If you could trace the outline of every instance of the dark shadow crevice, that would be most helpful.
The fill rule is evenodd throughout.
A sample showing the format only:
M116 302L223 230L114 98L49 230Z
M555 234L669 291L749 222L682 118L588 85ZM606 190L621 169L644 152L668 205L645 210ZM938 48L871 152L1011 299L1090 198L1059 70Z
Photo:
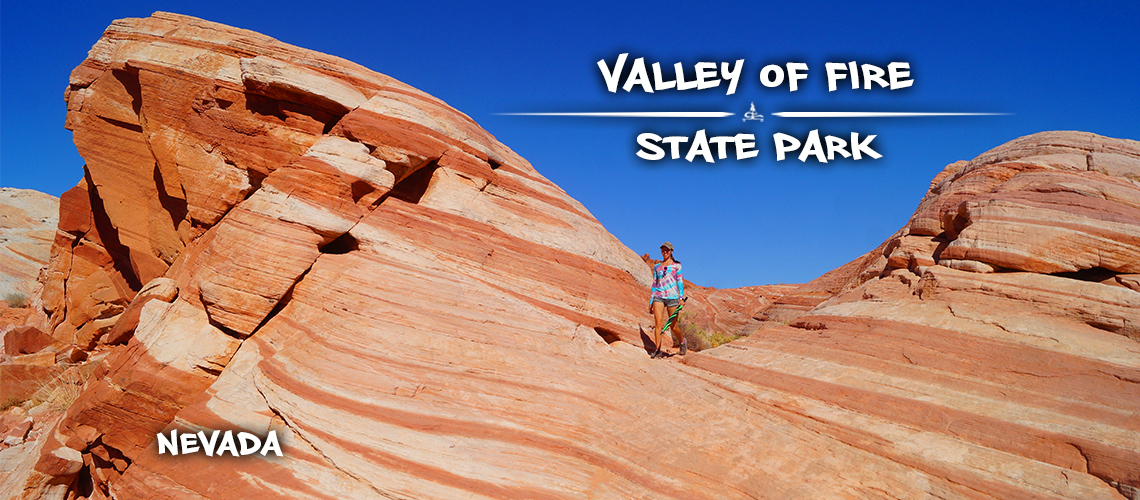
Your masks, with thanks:
M321 135L328 135L347 113L342 113L321 109L297 102L269 97L251 92L244 92L246 109L251 113L265 117L272 117L279 120L281 124L301 129L306 129L313 134L317 131L312 128L319 124L321 129Z
M141 91L141 85L137 71L130 71L122 69L114 69L110 72L123 86L132 99L132 109L136 115L140 115L142 102Z
M391 197L413 204L418 204L426 192L438 167L438 162L434 160L416 170L395 184L391 191L379 200L381 204L387 199Z
M135 133L142 133L143 129L141 125L132 123L125 122L117 120L103 116L95 116L98 118L109 124L131 131Z
M89 168L84 170L91 204L93 224L104 249L111 257L115 268L123 277L132 290L137 291L141 289L142 285L139 279L135 274L130 259L130 248L121 243L118 230L111 221L102 199L98 193L98 187L91 176Z
M259 331L276 316L291 302L296 285L302 282L312 268L312 264L300 274L294 282L266 316L251 332L249 337L251 337ZM317 263L314 260L313 264Z
M352 251L359 249L359 243L350 233L346 232L318 249L323 254L346 254Z
M601 327L595 327L594 329L597 334L608 344L613 344L613 343L621 340L619 335L611 330Z
M1054 273L1051 275L1055 276L1089 282L1103 283L1110 280L1114 282L1118 273L1101 267L1095 267L1072 272L1066 272Z
M361 180L357 180L351 184L351 195L354 203L358 203L365 196L375 191L375 188L367 182Z
M155 163L153 178L155 183L160 204L169 215L171 220L172 226L176 229L183 220L185 220L188 214L188 204L184 196L176 196L172 195L166 191L166 187L159 164Z

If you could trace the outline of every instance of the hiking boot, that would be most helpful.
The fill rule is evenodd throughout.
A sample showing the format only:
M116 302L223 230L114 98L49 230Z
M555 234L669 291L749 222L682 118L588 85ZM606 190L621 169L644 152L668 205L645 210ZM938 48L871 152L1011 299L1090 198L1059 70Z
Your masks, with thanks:
M687 354L687 341L683 341L680 343L679 354L683 356Z
M664 352L659 349L658 348L651 356L652 359L657 359L662 358L668 356Z

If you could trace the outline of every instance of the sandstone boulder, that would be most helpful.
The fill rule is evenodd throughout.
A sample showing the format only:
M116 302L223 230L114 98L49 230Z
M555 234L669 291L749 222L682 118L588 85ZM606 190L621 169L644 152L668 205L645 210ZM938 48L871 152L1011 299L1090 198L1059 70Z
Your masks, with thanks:
M1140 494L1140 448L1136 444L1140 357L1137 331L1140 294L1131 286L1138 245L1140 187L1127 168L1140 158L1140 143L1076 132L1049 132L1018 139L969 161L950 164L936 179L909 223L880 248L844 267L817 300L792 312L778 302L771 310L793 317L786 325L762 330L749 338L686 360L689 364L746 381L745 390L799 393L842 410L819 419L829 425L848 428L853 420L870 417L917 430L906 442L929 438L939 439L908 451L895 433L865 434L871 427L859 426L861 448L888 455L1000 497L1044 495L1068 498ZM1050 481L1059 473L1069 481L1073 470L1099 479L1117 491L1071 490ZM1104 154L1115 167L1090 167ZM964 462L957 453L964 445L973 459Z
M635 255L604 230L585 209L463 115L419 91L345 61L283 44L267 37L187 17L160 13L148 19L116 21L70 79L67 122L87 163L85 180L67 194L43 300L57 339L92 350L116 345L59 426L60 440L80 453L100 495L160 482L147 474L169 463L149 459L155 435L173 421L193 426L223 418L260 425L290 429L249 383L261 372L255 359L274 355L268 326L330 321L328 329L361 329L366 338L397 338L409 330L451 339L438 345L462 356L507 327L518 331L498 338L501 361L516 347L572 353L616 339L639 340L638 312L627 305L642 298L649 276ZM291 316L299 297L323 309ZM343 474L335 468L304 472L323 478ZM241 377L223 377L233 359L247 359L235 367ZM204 391L227 380L223 398ZM303 463L287 462L282 471L289 472ZM165 292L156 293L157 282L166 279Z

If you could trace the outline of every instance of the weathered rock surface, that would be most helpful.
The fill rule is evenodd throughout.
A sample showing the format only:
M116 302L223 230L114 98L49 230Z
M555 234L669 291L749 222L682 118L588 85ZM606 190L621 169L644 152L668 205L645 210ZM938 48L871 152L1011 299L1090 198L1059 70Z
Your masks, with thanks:
M59 200L53 196L32 190L9 188L0 188L0 300L5 300L11 294L17 293L31 297L40 270L47 264L58 218Z
M733 389L742 393L792 392L828 406L828 412L798 409L859 447L967 486L976 493L1002 498L1031 497L1087 498L1140 495L1140 336L1140 294L1131 285L1139 242L1140 143L1076 132L1048 132L1015 140L967 162L952 163L935 180L910 222L880 248L778 300L768 313L784 317L790 324L768 328L729 346L688 357L687 364L740 380ZM1073 478L1097 477L1116 492L1086 481L1079 488ZM1095 167L1097 158L1113 158L1112 169ZM902 435L888 429L891 425L908 428Z
M11 498L67 498L68 492L74 489L73 483L82 467L82 455L76 450L64 447L43 434L54 426L62 415L57 412L47 415L37 415L38 421L34 420L16 407L0 416L0 428L6 433L4 441L0 446L0 490ZM15 439L20 433L24 436Z
M910 223L880 249L779 298L709 292L703 303L715 321L734 327L765 319L787 322L679 362L648 359L642 345L649 270L582 207L464 115L415 89L349 62L290 46L255 33L161 12L148 19L116 20L71 77L67 122L87 163L85 180L65 195L42 300L54 341L106 355L59 423L27 447L3 483L16 497L159 498L879 498L1118 498L1139 488L1140 346L1134 338L1137 272L1126 266L1135 188L1127 176L1137 143L1072 133L1027 137L945 171ZM155 434L170 430L235 429L282 435L284 457L158 456ZM1003 222L1025 228L1057 220L1064 248L1038 249L990 227ZM1060 182L1075 198L1034 198ZM1048 204L1044 219L1008 205ZM1072 179L1018 179L1043 172L1072 174ZM1038 260L1071 274L1042 275ZM1103 243L1111 251L1093 261L1087 254ZM977 262L950 269L942 261ZM1091 263L1098 282L1083 280Z

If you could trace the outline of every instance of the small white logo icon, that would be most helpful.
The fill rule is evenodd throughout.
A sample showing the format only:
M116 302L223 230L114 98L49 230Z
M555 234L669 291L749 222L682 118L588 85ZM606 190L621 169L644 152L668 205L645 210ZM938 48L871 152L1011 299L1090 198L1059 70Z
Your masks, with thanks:
M744 119L741 121L758 120L763 122L764 118L763 115L757 113L754 102L753 102L749 111L744 114Z

